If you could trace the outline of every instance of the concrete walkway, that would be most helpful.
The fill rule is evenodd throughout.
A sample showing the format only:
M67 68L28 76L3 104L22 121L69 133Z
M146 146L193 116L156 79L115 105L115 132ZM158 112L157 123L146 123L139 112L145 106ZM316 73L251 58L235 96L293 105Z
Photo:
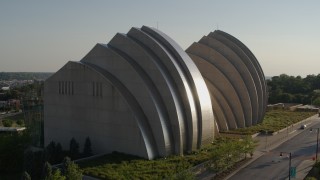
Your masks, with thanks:
M311 160L306 160L304 161L298 165L296 170L297 172L297 174L295 178L293 178L291 179L298 180L303 180L307 175L312 168L315 163L315 161ZM288 179L287 177L286 179Z

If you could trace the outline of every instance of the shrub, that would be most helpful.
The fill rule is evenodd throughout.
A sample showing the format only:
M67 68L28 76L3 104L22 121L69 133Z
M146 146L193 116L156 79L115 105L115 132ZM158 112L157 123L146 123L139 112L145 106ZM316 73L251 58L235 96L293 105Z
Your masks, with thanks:
M79 145L73 137L70 141L70 145L69 148L70 146L69 150L69 154L71 159L75 159L79 157Z
M68 157L65 157L62 164L62 171L63 175L67 178L65 179L72 180L81 180L82 178L82 174L78 166L78 165L71 161L72 160Z
M20 119L15 122L20 126L22 126L24 124L23 120Z
M88 157L92 155L91 142L89 137L87 137L85 141L83 152L83 156L86 157Z
M2 121L3 126L6 127L11 127L13 123L13 121L9 119L6 119Z
M23 171L22 178L20 179L25 180L31 180L31 178L29 174L25 171L24 173Z

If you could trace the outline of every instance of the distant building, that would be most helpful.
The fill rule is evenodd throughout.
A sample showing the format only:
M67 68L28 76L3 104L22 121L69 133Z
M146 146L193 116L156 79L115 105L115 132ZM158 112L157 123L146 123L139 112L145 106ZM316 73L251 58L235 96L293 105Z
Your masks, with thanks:
M1 89L5 91L9 91L10 89L10 87L8 86L6 87L2 87Z
M218 131L246 127L261 122L266 108L266 92L264 75L258 62L249 49L232 36L221 31L211 33L206 37L188 48L187 53L172 39L157 29L144 26L140 28L133 28L126 34L116 34L108 44L98 44L79 62L69 62L58 71L45 81L44 96L44 130L45 146L52 141L61 143L63 147L67 150L71 138L75 138L82 146L87 136L91 138L93 153L106 153L117 151L136 155L150 159L161 156L168 156L174 154L182 154L199 148L204 144L211 143Z
M0 101L0 108L2 108L6 106L7 105L7 101Z
M20 100L14 99L9 99L8 102L8 106L15 109L20 109L20 103L21 105Z

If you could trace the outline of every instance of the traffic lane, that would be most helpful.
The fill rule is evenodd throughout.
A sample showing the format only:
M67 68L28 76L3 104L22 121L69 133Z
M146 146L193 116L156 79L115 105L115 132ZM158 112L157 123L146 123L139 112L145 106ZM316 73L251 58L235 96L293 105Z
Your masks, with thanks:
M289 157L280 157L280 152L292 152L292 166L296 167L303 161L307 159L311 159L315 156L316 148L316 141L317 135L316 131L310 132L310 128L298 131L302 132L286 142L282 144L277 148L268 153L265 154L249 165L241 170L229 179L233 180L246 179L284 179L288 177L289 165ZM318 122L311 128L320 128L319 122Z
M240 171L230 178L232 180L245 180L249 179L258 180L267 180L284 179L287 177L288 171L288 164L289 162L287 157L281 157L280 158L279 153L273 153L273 152L264 155L249 165L244 169Z

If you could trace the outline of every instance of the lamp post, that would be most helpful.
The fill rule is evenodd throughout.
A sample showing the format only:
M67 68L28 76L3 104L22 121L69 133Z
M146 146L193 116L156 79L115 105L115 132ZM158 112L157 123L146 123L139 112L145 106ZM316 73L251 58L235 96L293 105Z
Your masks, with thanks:
M310 131L311 133L313 129L317 129L317 138L316 151L316 163L317 161L318 157L317 159L318 155L318 151L319 137L319 130L320 128L314 128L312 129L311 127Z
M269 131L265 130L265 151L267 151L267 138L268 132Z
M289 120L287 120L287 139L288 137L289 131L288 126L289 128Z
M291 152L287 153L289 152L280 152L280 157L282 157L284 153L285 154L289 154L289 172L288 170L289 174L288 173L289 180L291 179L291 172L290 174L291 166Z

